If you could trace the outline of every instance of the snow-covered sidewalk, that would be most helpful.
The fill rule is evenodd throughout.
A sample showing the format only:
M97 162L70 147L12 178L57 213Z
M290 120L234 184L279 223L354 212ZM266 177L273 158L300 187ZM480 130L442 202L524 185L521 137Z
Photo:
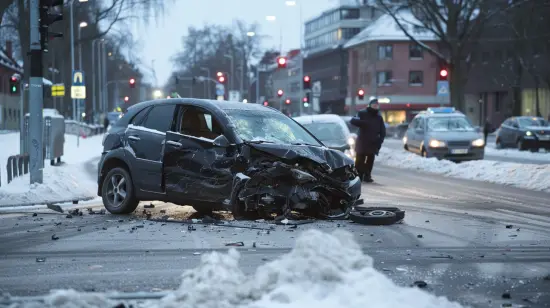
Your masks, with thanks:
M182 276L182 282L179 288L171 292L158 301L147 301L140 303L131 303L135 307L162 308L184 307L223 308L235 307L246 308L267 308L284 307L291 308L320 307L361 308L365 307L394 308L458 308L462 306L443 297L438 297L418 288L398 286L386 276L373 268L373 258L364 254L351 233L339 229L330 234L315 230L309 230L300 234L292 251L258 267L252 276L245 275L239 266L240 253L234 247L226 253L214 252L203 255L200 264L197 268L185 270ZM71 290L58 290L47 296L42 307L113 307L120 303L100 294L86 294ZM29 302L27 307L38 307Z
M0 154L0 169L2 184L0 188L0 206L6 206L24 204L43 204L53 202L88 199L97 197L97 185L94 177L85 166L92 160L98 158L101 154L101 148L102 136L97 136L81 139L78 148L76 136L65 135L64 155L62 157L63 166L49 166L49 161L45 161L43 175L44 183L30 185L29 174L18 177L8 184L6 165L8 157L19 153L19 133L0 134L0 143L3 149Z
M492 161L487 160L466 162L457 164L446 160L438 160L435 158L424 158L418 155L401 150L395 149L382 148L379 156L377 157L376 162L385 165L395 167L417 170L447 176L514 186L527 189L550 192L550 164L541 165L513 163Z

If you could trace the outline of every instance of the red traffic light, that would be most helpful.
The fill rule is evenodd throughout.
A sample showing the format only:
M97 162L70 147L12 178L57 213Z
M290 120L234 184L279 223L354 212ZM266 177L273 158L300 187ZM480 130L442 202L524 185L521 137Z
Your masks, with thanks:
M305 82L309 82L310 81L310 77L308 76L304 76L304 80Z
M285 102L285 104L289 105L291 103L290 99L286 99Z
M135 81L136 82L134 78L131 78L129 81L129 83L133 85L134 83L135 85Z
M285 92L281 89L280 88L277 92L277 95L280 97L282 97L284 93Z
M16 82L17 80L18 79L14 76L12 76L11 79L12 82Z
M263 106L268 106L268 102L266 101L264 101L263 104Z
M224 83L225 81L225 77L223 76L219 76L218 80L220 83Z
M359 89L361 90L358 90L358 95L360 96L364 96L365 95L365 91L363 89Z
M440 76L443 77L447 77L448 75L448 71L445 69L441 69L440 72Z
M305 102L303 103L308 102L308 98L307 97L303 97L303 102Z
M281 65L285 65L286 63L286 58L282 57L279 57L278 60L278 64Z
M128 102L129 101L129 97L127 96L125 96L124 99L125 102Z
M217 77L222 77L223 75L223 73L221 72L217 72Z

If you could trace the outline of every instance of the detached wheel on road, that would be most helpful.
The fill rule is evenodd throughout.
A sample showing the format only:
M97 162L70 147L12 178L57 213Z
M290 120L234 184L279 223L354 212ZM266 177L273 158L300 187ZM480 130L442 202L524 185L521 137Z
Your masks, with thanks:
M369 211L365 212L354 211L350 213L349 217L353 222L362 224L367 225L390 225L396 223L398 220L396 214L390 211L377 210L373 211Z
M360 212L366 212L379 210L380 211L387 211L395 213L397 222L398 221L403 220L405 217L405 211L402 210L396 207L355 207L355 211Z
M139 202L135 196L133 183L129 172L123 168L117 167L108 172L104 179L102 187L102 197L105 208L112 214L128 214L133 212L137 207Z

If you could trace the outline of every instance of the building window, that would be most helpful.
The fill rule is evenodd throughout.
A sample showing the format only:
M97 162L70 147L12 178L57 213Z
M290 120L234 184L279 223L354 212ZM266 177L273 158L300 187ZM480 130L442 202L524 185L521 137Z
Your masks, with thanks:
M349 39L351 38L360 32L360 28L345 28L340 30L342 30L342 36L341 38L345 39Z
M393 57L393 46L391 45L379 45L378 48L378 59L381 60L391 60Z
M409 85L412 86L422 86L423 84L423 72L421 71L410 71L409 74Z
M359 9L342 9L341 12L341 19L359 19Z
M409 58L412 59L422 59L423 57L423 51L422 47L417 44L414 43L409 45Z
M378 86L387 86L392 84L392 72L390 71L381 71L377 72L377 82Z

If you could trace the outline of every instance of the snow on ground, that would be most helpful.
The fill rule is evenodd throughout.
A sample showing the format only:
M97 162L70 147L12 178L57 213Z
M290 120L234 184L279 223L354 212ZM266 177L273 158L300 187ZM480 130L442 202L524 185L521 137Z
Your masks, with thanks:
M376 162L389 166L423 171L447 176L514 186L527 189L550 192L550 164L546 165L522 164L486 160L465 162L457 164L453 162L445 160L438 160L435 158L424 158L418 155L400 150L394 149L382 148Z
M417 288L397 286L387 277L373 268L373 259L362 252L361 247L355 242L351 233L341 230L337 230L330 234L315 230L307 230L299 236L291 252L259 267L253 275L247 276L239 269L240 253L233 248L226 253L214 252L202 256L201 263L197 268L183 271L181 286L158 301L151 301L135 307L164 308L188 307L207 308L226 308L230 307L265 308L286 307L290 308L321 307L364 308L362 307L397 308L413 307L418 308L458 308L463 307L443 297L438 297ZM47 297L44 307L114 307L117 303L97 294L84 294L71 290L57 290ZM37 307L30 304L24 307Z
M64 154L61 159L65 164L61 166L50 166L47 159L44 164L43 184L30 186L29 174L16 178L8 184L6 166L8 157L19 153L19 133L0 134L0 143L3 149L0 153L1 184L0 189L0 206L35 203L43 204L51 202L67 201L80 199L97 198L97 185L94 177L89 174L85 164L101 155L101 149L102 135L86 138L81 138L78 147L76 136L65 135Z
M538 152L522 151L515 149L497 149L492 145L488 145L485 149L485 154L487 155L513 158L533 160L542 161L548 161L550 164L550 152L546 152L542 150Z

